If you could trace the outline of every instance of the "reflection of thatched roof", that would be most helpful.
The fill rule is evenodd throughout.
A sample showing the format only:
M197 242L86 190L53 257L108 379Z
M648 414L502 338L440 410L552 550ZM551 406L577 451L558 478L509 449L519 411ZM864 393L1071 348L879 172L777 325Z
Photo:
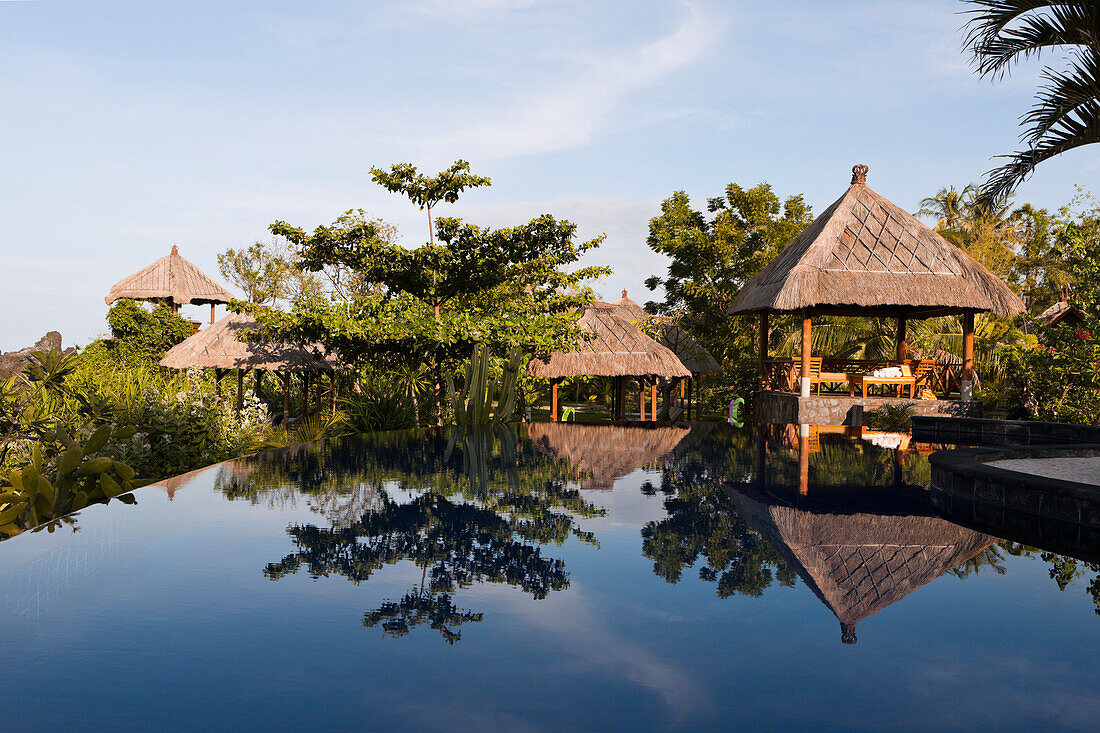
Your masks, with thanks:
M567 458L575 468L591 475L591 479L582 481L582 489L611 489L615 480L630 473L671 452L690 432L690 428L674 427L650 428L560 423L530 423L527 427L528 438L541 450L557 457Z
M659 343L669 348L694 375L714 373L719 370L719 365L710 353L706 350L686 332L668 318L656 317L650 315L638 304L627 297L627 291L623 290L621 299L613 303L617 308L616 314L636 324L653 321L657 327Z
M850 188L741 289L730 310L730 315L762 311L792 312L811 307L826 314L830 308L840 312L867 309L917 315L944 315L968 310L991 311L999 315L1014 315L1025 311L1021 300L989 270L896 205L866 186L866 166L856 166Z
M264 344L239 341L237 337L238 332L258 326L255 319L248 315L231 313L207 328L199 331L170 349L160 362L161 366L180 369L193 368L286 370L299 371L329 371L334 367L334 363L315 356L311 348L273 344Z
M142 300L164 301L175 305L228 303L234 298L231 294L192 263L179 255L177 246L173 246L171 253L114 285L105 297L105 302L109 305L119 298Z
M553 378L590 375L595 376L639 376L688 377L692 374L669 349L656 342L627 320L615 315L615 306L601 303L588 306L577 323L577 327L595 334L595 338L583 341L577 350L568 352L552 352L547 360L534 359L528 364L527 375L532 377Z
M770 501L760 495L731 490L730 495L740 515L769 541L840 621L846 642L855 642L854 626L858 621L879 611L973 557L993 543L994 538L931 516L889 515L864 513L842 514L812 512Z
M1083 312L1066 301L1059 301L1048 308L1036 317L1039 324L1046 327L1056 324L1064 320L1070 322L1082 320L1086 317Z

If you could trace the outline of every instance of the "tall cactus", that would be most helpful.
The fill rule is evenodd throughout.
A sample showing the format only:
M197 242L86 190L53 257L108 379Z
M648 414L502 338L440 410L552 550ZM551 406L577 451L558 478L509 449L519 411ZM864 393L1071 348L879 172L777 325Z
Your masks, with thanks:
M516 403L519 374L522 367L523 351L518 347L511 348L500 379L490 383L488 374L492 355L488 347L483 345L474 347L465 371L465 382L461 393L457 393L451 375L445 375L446 386L457 425L485 425L504 422L513 415Z

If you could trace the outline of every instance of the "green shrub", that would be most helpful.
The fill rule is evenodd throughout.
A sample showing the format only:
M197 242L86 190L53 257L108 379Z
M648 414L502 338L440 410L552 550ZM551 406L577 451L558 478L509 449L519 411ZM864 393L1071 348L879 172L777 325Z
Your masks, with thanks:
M361 385L361 393L352 395L341 400L342 410L345 416L347 427L354 432L369 432L410 428L416 425L416 414L411 399L393 389L388 389L381 385Z
M107 321L111 329L112 339L103 346L115 357L125 361L158 362L167 350L194 334L194 327L191 322L174 313L167 306L159 304L148 310L131 299L120 299L108 310Z
M889 432L909 432L912 428L912 419L916 403L909 402L905 403L885 403L876 409L868 411L865 415L865 421L868 427Z

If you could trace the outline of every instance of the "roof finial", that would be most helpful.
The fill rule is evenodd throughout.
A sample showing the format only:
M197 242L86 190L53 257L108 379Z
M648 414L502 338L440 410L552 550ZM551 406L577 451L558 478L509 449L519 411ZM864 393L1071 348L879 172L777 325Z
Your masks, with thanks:
M853 644L857 643L857 639L855 631L855 624L841 622L841 635L842 643L847 644Z
M627 291L628 290L624 289L622 291L622 298L627 298Z
M858 164L852 167L852 177L851 184L859 184L866 185L866 175L869 169L867 165L863 164Z
M179 254L178 250L178 246L174 244L172 247L171 254L173 255L177 255Z

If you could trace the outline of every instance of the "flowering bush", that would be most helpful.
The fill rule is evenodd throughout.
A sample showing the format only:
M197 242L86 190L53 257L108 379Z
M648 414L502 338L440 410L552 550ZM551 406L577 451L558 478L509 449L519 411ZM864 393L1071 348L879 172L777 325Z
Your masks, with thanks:
M1032 348L1017 348L1011 352L1007 361L1009 377L1005 382L1010 385L1013 392L1011 402L1017 406L1019 412L1009 417L1027 417L1044 420L1092 424L1100 423L1100 344L1091 337L1095 327L1085 328L1060 324L1043 330L1040 335L1041 341Z

